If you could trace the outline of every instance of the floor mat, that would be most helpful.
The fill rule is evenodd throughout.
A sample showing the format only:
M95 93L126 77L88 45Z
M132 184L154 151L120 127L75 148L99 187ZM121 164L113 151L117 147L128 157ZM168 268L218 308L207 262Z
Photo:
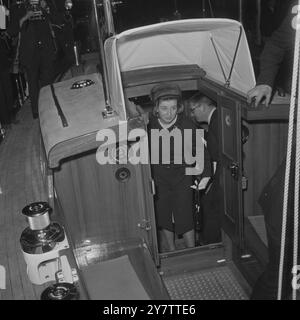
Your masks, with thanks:
M236 279L230 268L226 266L218 267L217 268L182 274L165 278L164 282L172 300L248 300L246 293Z

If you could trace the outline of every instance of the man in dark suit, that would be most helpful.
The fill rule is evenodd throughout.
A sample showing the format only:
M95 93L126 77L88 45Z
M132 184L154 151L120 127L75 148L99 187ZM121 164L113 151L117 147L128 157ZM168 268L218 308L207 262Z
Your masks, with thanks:
M218 132L218 112L215 103L210 99L199 92L188 100L188 109L195 122L199 124L208 124L208 129L205 137L207 150L209 154L212 167L211 172L213 172L212 178L206 190L201 202L203 210L203 236L205 244L217 243L221 241L221 213L220 204L222 195L220 185L219 153Z
M272 35L266 44L260 58L260 73L258 77L256 87L248 92L248 102L255 100L255 106L258 106L259 103L263 101L268 106L270 102L273 88L274 88L279 69L283 63L287 66L284 78L281 82L285 84L284 88L286 92L290 92L291 88L292 71L293 63L293 57L295 33L295 29L293 25L294 14L292 12L292 6L289 10L287 15L280 26Z
M281 240L281 234L285 172L285 167L286 161L284 160L274 175L264 189L260 197L259 202L264 212L268 242L269 262L264 272L257 281L252 294L252 299L263 300L272 300L277 298L278 283ZM263 100L265 105L269 105L279 68L284 62L287 67L286 77L284 82L286 92L290 92L291 88L293 57L296 23L294 14L297 13L297 7L294 7L289 10L288 14L281 25L272 35L267 43L261 56L261 68L256 87L249 91L248 96L248 102L255 100L255 107ZM288 210L286 255L283 278L282 298L285 299L289 298L292 290L291 284L292 256L292 241L293 205L294 181L295 171L293 162L291 166L289 193L291 195L288 202Z
M20 63L25 69L29 86L29 92L31 103L33 118L38 118L38 100L40 88L51 83L54 75L54 62L56 51L56 43L52 25L57 17L55 6L51 0L28 0L23 3L13 5L11 11L11 24L8 31L13 35L20 33L20 38L19 57Z

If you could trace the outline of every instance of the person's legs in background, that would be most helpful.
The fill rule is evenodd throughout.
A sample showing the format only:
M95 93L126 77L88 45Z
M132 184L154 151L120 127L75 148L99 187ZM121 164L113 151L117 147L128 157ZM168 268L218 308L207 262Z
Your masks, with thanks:
M263 191L259 201L264 213L268 244L269 261L264 272L258 279L254 287L252 294L251 299L256 300L272 300L277 299L281 242L283 203L283 196L285 172L285 161L283 161L270 181ZM288 204L287 217L286 243L285 250L285 261L283 270L282 299L287 299L290 295L292 290L291 281L292 277L291 270L292 272L293 242L293 197L290 197ZM294 178L294 169L291 169L290 190L293 190Z
M40 88L47 85L51 84L53 80L54 70L53 59L54 59L53 55L49 53L44 49L39 48L37 53L30 64L26 66L26 71L29 89L29 96L30 96L33 118L38 118L38 103Z
M29 94L31 105L32 115L34 119L38 118L38 107L39 87L39 61L35 61L35 64L34 62L27 66L26 67L26 72L28 84Z
M13 96L12 91L10 74L7 69L7 73L6 71L0 72L0 120L3 126L8 126L12 123L13 119Z
M203 212L203 238L205 244L209 244L221 242L221 211L220 204L222 200L221 197L221 191L218 186L217 181L214 181L212 185L207 194L205 194L201 200L201 204Z
M276 244L268 237L268 243L269 261L264 271L261 275L256 282L251 295L251 300L277 300L278 276L279 265L280 253L280 245Z
M55 75L54 68L54 56L46 51L47 50L41 50L41 56L39 72L40 88L41 88L52 83Z
M279 268L280 260L280 239L274 237L269 233L267 231L268 237L268 246L269 260L265 270L255 283L251 297L252 300L276 300L278 293ZM283 300L290 299L292 288L291 282L292 280L292 251L293 245L290 237L288 237L286 246L284 264L283 272L282 289L282 294L281 299ZM291 230L288 230L288 234L292 236ZM280 238L281 231L279 235Z

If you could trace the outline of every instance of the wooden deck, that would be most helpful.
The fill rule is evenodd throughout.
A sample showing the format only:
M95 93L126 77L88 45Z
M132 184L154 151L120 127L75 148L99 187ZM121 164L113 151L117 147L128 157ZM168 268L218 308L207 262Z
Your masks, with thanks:
M31 300L40 299L40 294L46 286L38 286L32 285L27 276L26 270L26 266L19 243L20 236L22 232L27 226L27 222L21 212L24 206L32 202L39 201L46 201L47 199L41 176L41 172L39 160L39 124L38 120L33 120L31 116L30 106L27 102L22 108L18 115L20 123L12 127L8 132L4 140L0 145L0 265L4 266L6 273L6 288L0 291L0 300Z
M22 232L27 226L27 222L21 212L24 206L32 202L39 201L47 201L46 191L42 181L40 161L40 146L39 121L32 119L29 104L25 104L21 110L18 116L20 123L12 127L5 139L0 145L0 265L5 267L6 273L6 289L0 289L0 300L39 300L41 293L48 285L37 286L32 285L28 278L26 270L26 266L19 243L20 236Z

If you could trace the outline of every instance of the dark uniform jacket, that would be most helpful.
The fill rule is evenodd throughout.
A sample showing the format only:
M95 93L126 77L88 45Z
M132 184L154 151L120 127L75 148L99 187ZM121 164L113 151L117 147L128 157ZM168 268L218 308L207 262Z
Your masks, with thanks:
M201 203L203 215L203 237L206 244L212 243L216 243L221 241L221 212L222 190L220 186L220 167L219 148L218 125L218 108L213 113L211 118L206 136L207 147L210 158L211 163L216 162L217 164L215 173L212 176L212 178L201 200Z
M2 125L11 123L12 117L13 97L11 83L10 72L10 68L11 62L10 64L9 56L10 50L8 40L4 37L0 39L0 121Z
M209 126L208 131L206 135L207 147L211 160L218 163L219 161L219 147L218 128L218 111L216 108L212 115Z
M268 243L269 262L264 272L257 281L252 293L252 299L276 299L277 295L277 290L280 253L283 204L286 161L285 158L271 179L264 188L259 199L259 203L263 210L265 219ZM292 78L293 58L293 52L295 32L292 26L293 21L295 24L294 16L290 11L278 30L274 32L263 53L261 61L261 73L258 79L258 84L266 84L273 86L278 71L281 63L286 59L287 77L285 83L285 89L290 91ZM291 275L292 263L291 259L293 256L291 251L293 247L292 241L293 229L292 231L293 219L293 201L295 169L294 162L292 162L290 175L289 196L287 210L287 236L285 262L283 285L283 297L285 298L289 295L291 279ZM291 159L295 158L294 154Z
M258 78L258 84L266 84L273 86L281 63L286 59L287 67L286 89L290 91L292 79L293 59L293 55L295 35L295 30L293 24L297 21L293 20L296 16L292 12L292 6L288 13L288 14L279 28L279 29L274 32L270 40L266 45L261 58L261 72ZM285 158L284 160L277 170L273 177L265 187L260 197L259 202L264 211L266 218L266 222L271 226L272 236L279 241L281 225L281 218L283 195L285 168ZM292 179L294 171L292 171L291 175Z
M55 56L55 42L50 25L50 23L58 23L60 22L53 2L48 0L47 3L49 6L50 10L49 14L45 14L45 19L41 20L33 21L28 20L23 23L22 28L20 28L19 23L22 17L26 15L27 10L25 4L16 5L12 6L11 13L11 23L8 30L11 35L16 36L20 32L21 35L19 53L19 58L22 65L27 66L31 64L35 56L36 50L40 45L47 52L49 59L54 60Z
M206 193L203 199L203 204L206 209L211 212L212 211L220 212L221 191L220 190L220 167L219 150L218 127L218 111L217 109L213 112L206 137L207 147L211 162L216 162L217 164L215 173L212 176L212 182L211 180L212 185L208 188Z
M259 76L257 80L257 84L266 84L273 87L280 68L283 63L285 71L284 74L284 79L281 81L284 86L285 91L289 93L291 88L291 84L293 61L294 44L295 36L295 29L292 25L296 13L292 14L292 10L293 6L291 6L286 17L278 29L274 31L271 37L267 42L263 51L260 58L260 72Z
M192 130L192 136L193 140L191 143L191 151L193 156L197 155L196 154L196 127L194 123L188 118L183 114L178 114L176 123L172 127L168 128L169 132L176 128L182 132L182 137L184 137L184 130L188 129ZM168 166L176 167L184 169L187 167L194 167L196 164L186 164L183 158L181 164L175 164L174 161L175 154L174 153L174 145L171 139L170 148L170 164L162 164L162 155L164 151L162 148L162 143L158 146L160 158L159 160L159 164L152 165L153 170L159 169L159 167ZM149 139L150 147L151 145L151 130L156 129L161 130L162 128L157 118L153 116L150 116L148 125ZM209 162L209 156L206 149L204 152L204 170L202 174L204 176L210 176L211 172ZM182 156L184 156L184 150L183 146L184 142L184 139L182 139Z
M10 50L8 41L3 34L3 38L1 37L1 33L0 35L0 72L4 72L8 71L10 66L9 61L9 56ZM1 29L0 31L1 32Z

